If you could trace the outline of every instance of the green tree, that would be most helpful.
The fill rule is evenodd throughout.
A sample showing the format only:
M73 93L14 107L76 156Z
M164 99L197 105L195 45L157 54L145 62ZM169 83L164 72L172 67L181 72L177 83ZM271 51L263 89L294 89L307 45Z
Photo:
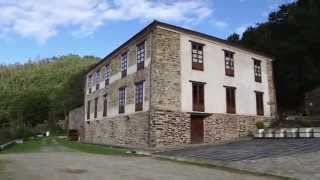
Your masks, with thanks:
M295 110L302 106L305 92L306 92L320 85L320 53L320 1L316 0L297 0L299 1L280 6L278 11L270 13L269 17L267 22L261 23L254 27L248 27L244 33L239 43L252 49L267 53L274 57L274 68L275 80L277 91L277 98L280 110Z

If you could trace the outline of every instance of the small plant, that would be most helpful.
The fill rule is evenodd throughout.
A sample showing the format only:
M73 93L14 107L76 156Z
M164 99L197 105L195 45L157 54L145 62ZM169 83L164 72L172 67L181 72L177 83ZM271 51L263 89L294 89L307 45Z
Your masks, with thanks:
M261 121L256 122L255 124L258 130L259 129L264 129L265 127L263 122Z

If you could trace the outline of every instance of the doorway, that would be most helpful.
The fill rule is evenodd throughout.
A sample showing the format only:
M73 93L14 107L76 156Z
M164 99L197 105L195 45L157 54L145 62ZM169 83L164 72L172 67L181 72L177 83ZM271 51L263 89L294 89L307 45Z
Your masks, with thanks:
M204 122L203 117L195 116L191 116L191 143L194 144L202 144L204 141Z

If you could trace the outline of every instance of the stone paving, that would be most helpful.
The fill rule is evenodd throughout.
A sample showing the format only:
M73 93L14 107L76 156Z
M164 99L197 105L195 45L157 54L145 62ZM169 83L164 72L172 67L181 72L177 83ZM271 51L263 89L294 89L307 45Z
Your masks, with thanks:
M159 153L159 155L171 156L189 159L187 158L203 160L212 164L225 166L238 169L284 176L302 179L316 179L320 180L320 138L315 138L311 139L258 139L234 142L218 145L207 145L163 152Z
M160 153L161 155L178 156L196 158L202 158L208 160L225 161L229 161L252 160L273 157L286 156L295 154L300 153L308 153L313 152L320 151L320 139L315 138L313 139L257 139L244 141L234 142L226 144L218 145L211 145L174 150Z

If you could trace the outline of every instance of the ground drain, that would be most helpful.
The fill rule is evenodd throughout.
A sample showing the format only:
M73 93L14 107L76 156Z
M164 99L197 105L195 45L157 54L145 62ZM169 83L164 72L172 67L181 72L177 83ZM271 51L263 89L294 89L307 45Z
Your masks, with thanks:
M69 168L65 168L67 169L62 169L63 172L67 173L78 174L82 174L88 172L88 170L84 169Z

